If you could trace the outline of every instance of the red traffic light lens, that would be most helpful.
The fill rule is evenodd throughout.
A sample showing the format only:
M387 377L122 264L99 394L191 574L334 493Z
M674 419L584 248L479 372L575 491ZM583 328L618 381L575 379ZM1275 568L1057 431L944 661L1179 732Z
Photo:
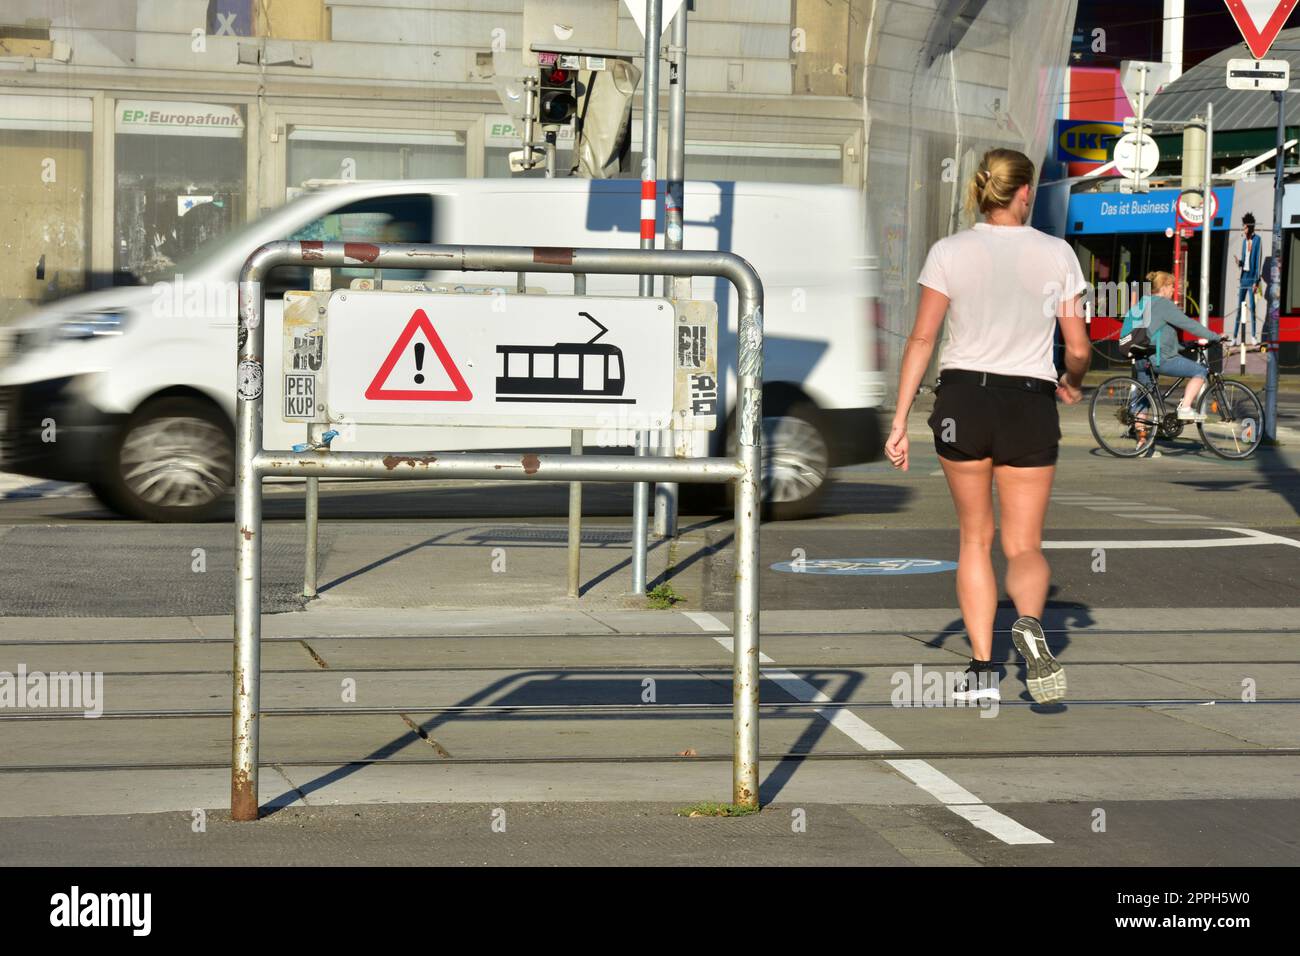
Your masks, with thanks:
M567 83L569 76L567 70L559 69L552 69L547 78L549 83L557 85L561 85Z

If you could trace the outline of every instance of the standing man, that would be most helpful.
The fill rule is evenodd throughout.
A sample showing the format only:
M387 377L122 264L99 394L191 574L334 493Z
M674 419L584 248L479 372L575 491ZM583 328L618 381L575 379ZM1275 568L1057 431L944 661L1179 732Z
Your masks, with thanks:
M1250 311L1250 328L1248 345L1253 346L1258 344L1256 329L1257 311L1256 306L1255 287L1260 278L1262 255L1262 243L1260 238L1255 232L1255 219L1252 213L1248 212L1242 217L1243 239L1240 255L1234 257L1240 270L1240 275L1237 322L1235 337L1238 343L1245 342L1243 301L1249 303Z

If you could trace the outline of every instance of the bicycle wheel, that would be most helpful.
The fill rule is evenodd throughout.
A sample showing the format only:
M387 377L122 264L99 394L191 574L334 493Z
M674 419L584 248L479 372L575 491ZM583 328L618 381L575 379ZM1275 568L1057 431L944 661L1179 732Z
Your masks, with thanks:
M1150 389L1130 377L1118 376L1105 381L1097 388L1090 403L1089 422L1094 438L1104 450L1118 457L1137 457L1151 449L1156 439L1161 417L1159 402Z
M1263 437L1264 419L1263 408L1257 396L1243 384L1229 380L1220 380L1204 390L1198 402L1198 412L1206 417L1198 426L1202 441L1215 454L1226 459L1238 460L1250 457L1258 448Z

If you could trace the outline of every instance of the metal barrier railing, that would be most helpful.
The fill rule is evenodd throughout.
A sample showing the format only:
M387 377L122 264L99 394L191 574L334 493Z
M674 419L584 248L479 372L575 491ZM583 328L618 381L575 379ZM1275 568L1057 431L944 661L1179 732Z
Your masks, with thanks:
M231 813L234 820L255 820L258 815L261 599L262 481L266 476L355 477L408 480L426 478L628 482L735 482L735 573L733 639L733 802L752 806L758 803L759 592L757 574L760 497L763 288L759 276L741 256L720 252L300 242L280 241L258 248L240 272L238 374L236 429L236 585L234 640ZM427 271L601 274L722 277L730 281L737 293L739 319L736 417L737 457L685 459L640 456L444 453L422 455L331 451L274 452L263 448L264 279L272 268L283 265L304 265L316 268L359 266Z

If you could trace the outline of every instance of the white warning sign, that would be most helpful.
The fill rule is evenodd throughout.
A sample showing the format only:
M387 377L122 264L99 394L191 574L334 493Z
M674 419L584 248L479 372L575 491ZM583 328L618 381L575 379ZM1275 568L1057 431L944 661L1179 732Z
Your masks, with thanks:
M673 304L666 299L524 295L491 296L351 291L334 293L328 306L327 403L331 420L342 418L361 423L581 427L609 427L614 420L626 427L655 429L667 427L674 419L674 381L679 361L707 363L706 345L694 342L679 358L679 331Z

